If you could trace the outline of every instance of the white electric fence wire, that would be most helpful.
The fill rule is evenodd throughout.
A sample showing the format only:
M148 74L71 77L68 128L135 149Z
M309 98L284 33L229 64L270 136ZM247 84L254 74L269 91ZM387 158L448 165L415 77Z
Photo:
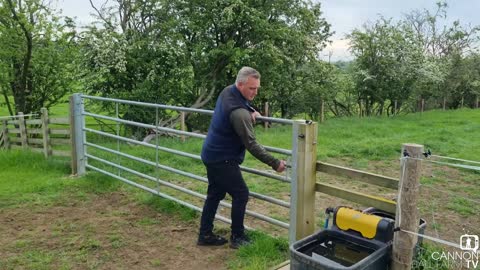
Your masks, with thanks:
M425 160L425 161L437 164L443 165L460 168L467 169L471 170L478 171L480 172L480 166L475 166L460 164L451 163L435 161L431 160Z
M401 229L399 229L403 232L418 236L419 237L421 237L425 239L445 245L459 249L461 249L460 245L459 245L455 243L444 240L426 235L413 232Z
M426 159L417 158L409 157L404 157L401 159L408 159L424 161L442 165L471 169L475 170L480 171L480 167L474 166L465 165L449 163L434 161ZM480 204L480 201L479 201L469 198L450 192L449 192L432 187L431 186L421 185L421 186L430 188L439 192L464 199L475 203Z
M480 166L475 166L460 164L443 162L426 159L419 158L407 157L414 160L419 160L436 164L443 165L460 168L472 170L480 172Z
M430 155L433 157L445 159L459 161L470 163L480 164L480 162L479 161L475 161L462 159L449 157L436 155Z

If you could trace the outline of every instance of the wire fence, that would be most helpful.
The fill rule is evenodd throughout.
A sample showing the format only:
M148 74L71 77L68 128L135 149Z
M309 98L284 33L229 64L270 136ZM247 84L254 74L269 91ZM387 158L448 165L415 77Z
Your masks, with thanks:
M416 256L413 261L413 269L476 269L480 267L479 260L480 210L480 175L478 166L465 165L465 163L480 163L476 161L437 155L426 156L429 158L421 159L424 164L424 171L419 190L420 195L419 208L420 217L428 224L425 231L419 232L403 231L422 239L422 245L418 246ZM401 160L411 158L407 157Z

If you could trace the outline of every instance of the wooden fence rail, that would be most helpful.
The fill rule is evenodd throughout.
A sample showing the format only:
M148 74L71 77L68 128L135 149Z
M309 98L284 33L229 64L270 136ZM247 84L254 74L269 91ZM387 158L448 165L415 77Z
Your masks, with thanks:
M383 198L349 190L331 185L323 183L316 183L315 190L322 193L339 198L343 199L363 205L368 206L374 207L381 210L386 211L390 213L395 213L396 209L396 204L394 201Z
M316 183L315 190L322 193L347 200L364 205L371 206L394 214L396 209L396 204L394 201L379 197L345 189L343 188L323 183ZM393 178L371 173L322 162L317 161L317 165L316 168L317 172L327 173L332 175L346 177L374 185L388 188L396 190L398 189L399 180Z
M367 172L331 164L317 161L316 168L317 172L327 173L332 175L346 177L367 183L396 190L398 187L399 180L394 178L384 176Z

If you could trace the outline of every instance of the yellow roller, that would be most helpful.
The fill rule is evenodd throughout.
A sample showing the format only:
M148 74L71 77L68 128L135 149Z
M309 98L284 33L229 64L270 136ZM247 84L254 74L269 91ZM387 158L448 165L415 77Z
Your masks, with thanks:
M353 230L359 232L362 236L366 238L371 239L375 238L377 232L377 228L382 218L374 215L365 214L361 212L349 208L341 207L337 209L335 220L337 227L345 231L349 230Z

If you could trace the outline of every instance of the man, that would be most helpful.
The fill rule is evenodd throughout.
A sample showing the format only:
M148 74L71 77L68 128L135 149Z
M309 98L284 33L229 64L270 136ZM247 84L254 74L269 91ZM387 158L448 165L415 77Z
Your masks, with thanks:
M261 145L256 142L253 125L256 116L261 116L249 104L257 95L260 84L260 73L254 69L249 67L243 67L238 73L235 84L227 87L223 90L217 100L215 109L205 142L203 146L201 156L207 170L208 184L207 198L204 205L197 245L218 246L227 243L226 239L213 233L213 222L220 201L225 197L226 193L230 194L232 198L230 247L237 248L250 242L244 231L244 217L249 195L249 190L242 176L239 166L243 161L245 156L245 148L258 159L271 167L278 172L284 172L286 165L285 161L276 159L265 150Z

